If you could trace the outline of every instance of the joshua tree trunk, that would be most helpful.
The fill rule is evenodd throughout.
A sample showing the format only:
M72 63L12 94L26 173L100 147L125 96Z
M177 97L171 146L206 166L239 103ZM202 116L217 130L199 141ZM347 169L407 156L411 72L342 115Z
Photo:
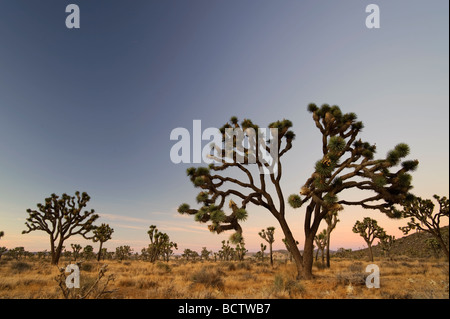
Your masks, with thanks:
M52 261L50 262L54 265L57 265L59 261L61 254L63 243L60 239L60 241L58 245L57 246L55 250L55 246L54 242L51 243L51 247L52 253L51 251L52 257Z
M329 268L330 268L330 236L331 238L330 233L332 232L327 232L326 255L326 267Z
M273 253L272 248L272 244L271 242L269 246L270 254L270 263L273 268Z
M101 241L100 240L100 244L99 251L97 257L97 261L100 261L102 249L103 242Z
M444 241L442 237L442 236L438 235L440 236L437 236L438 239L440 243L441 247L441 248L444 252L446 256L446 260L449 261L449 250L446 243Z
M315 234L310 235L305 238L304 250L303 255L303 268L302 272L303 278L309 280L313 278L312 271L313 260L314 242L314 236Z
M293 259L296 266L297 272L297 279L299 279L304 276L303 275L303 262L304 260L298 248L294 238L286 221L283 217L282 217L278 219L280 225L285 236L286 241L290 251L291 257Z
M370 242L368 241L366 241L367 245L368 245L369 255L369 259L372 263L374 260L372 246Z

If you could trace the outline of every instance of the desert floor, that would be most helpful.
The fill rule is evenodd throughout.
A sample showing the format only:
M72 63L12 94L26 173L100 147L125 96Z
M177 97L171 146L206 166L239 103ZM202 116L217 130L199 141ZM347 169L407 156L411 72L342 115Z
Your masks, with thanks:
M316 262L314 268L315 280L295 280L295 268L292 263L284 261L276 261L273 268L268 263L251 260L242 262L230 261L189 261L177 260L152 263L138 260L118 261L85 261L80 266L80 288L68 289L70 297L103 298L136 299L151 298L177 299L181 298L208 299L244 299L249 298L264 299L279 298L318 299L346 299L350 298L377 299L409 299L414 298L449 299L449 263L443 260L417 259L399 257L393 260L377 259L373 262L380 268L380 288L367 288L365 282L369 272L364 271L371 261L331 258L331 268L323 268L320 262ZM53 266L46 260L9 260L1 259L0 264L0 298L47 299L64 298L62 289L56 279L61 273L57 266ZM107 263L107 269L103 277L99 279L99 271ZM62 260L59 266L63 267L70 262ZM65 281L60 279L61 286L65 288ZM99 295L102 290L108 293ZM108 276L110 280L105 286Z

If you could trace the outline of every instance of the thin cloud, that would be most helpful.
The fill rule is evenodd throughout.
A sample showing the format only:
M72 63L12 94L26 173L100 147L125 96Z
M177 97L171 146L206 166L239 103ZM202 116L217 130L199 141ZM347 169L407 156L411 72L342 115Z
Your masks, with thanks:
M142 223L151 224L155 222L150 220L145 219L127 216L120 215L106 214L100 214L100 217L110 220L117 221L121 221L137 223Z

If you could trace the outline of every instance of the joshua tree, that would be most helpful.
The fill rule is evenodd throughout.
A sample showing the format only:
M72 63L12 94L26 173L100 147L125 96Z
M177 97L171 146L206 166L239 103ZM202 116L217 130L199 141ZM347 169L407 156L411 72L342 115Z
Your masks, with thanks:
M306 278L311 278L313 240L321 221L331 212L340 210L345 205L356 205L368 209L378 210L390 217L398 218L399 216L394 209L394 205L403 202L411 188L411 175L407 173L414 170L418 167L418 160L400 161L409 154L409 146L403 143L399 144L382 159L374 159L376 145L361 141L358 136L363 127L363 123L356 120L356 114L352 113L343 114L338 106L323 105L319 108L314 104L309 104L308 109L312 114L313 119L322 136L321 142L322 158L316 162L314 172L299 191L301 196L293 195L289 202L295 208L306 205L305 220L305 235L304 254L300 258ZM355 200L347 200L337 198L342 192L350 189L358 191L361 197ZM293 257L299 259L298 252Z
M188 262L189 260L189 258L193 256L192 255L193 251L192 250L187 248L188 249L185 249L182 255L182 257L184 257Z
M195 215L195 220L202 223L213 222L208 226L210 231L218 233L227 230L236 230L231 240L240 241L242 237L242 228L240 223L247 218L246 208L249 203L266 208L278 221L286 239L297 268L297 277L312 278L314 239L321 221L332 211L338 211L344 205L358 205L365 208L378 210L392 217L396 217L393 211L393 205L402 202L411 188L411 177L408 173L417 167L419 161L400 161L409 154L409 147L405 144L399 144L382 159L374 159L376 146L357 138L363 127L362 122L358 122L354 113L343 114L338 106L323 105L319 108L314 104L310 104L308 108L321 135L322 158L316 162L314 171L302 187L299 195L291 195L288 200L289 204L295 208L306 206L304 226L305 240L302 254L296 245L295 240L285 216L285 198L280 184L282 173L282 157L291 149L295 134L290 129L293 123L287 119L269 124L270 134L259 134L259 126L247 119L239 123L235 116L221 128L222 138L222 146L213 145L211 159L215 162L208 167L188 168L187 173L194 186L202 189L196 200L203 205L200 209L191 209L188 204L182 204L178 209L179 213ZM351 189L362 191L362 196L356 200L337 199L341 192ZM230 207L232 212L228 215L223 211L226 199L229 195L239 199L239 205L230 200ZM400 164L401 168L395 171L390 171Z
M260 237L264 239L269 245L270 263L273 268L273 253L272 246L274 242L275 241L274 236L275 227L267 227L267 228L265 231L264 229L260 232L258 233Z
M372 245L375 239L379 239L384 238L386 234L383 228L378 225L377 221L366 216L361 223L361 221L357 221L354 226L352 230L354 233L358 233L364 240L368 246L369 256L369 260L373 263L373 256Z
M317 246L316 258L315 259L317 262L319 251L321 252L322 264L325 264L324 258L325 256L324 251L327 244L327 238L328 238L326 229L323 230L323 231L315 236L315 242Z
M94 250L92 245L86 245L83 250L82 255L84 259L88 260L94 258Z
M111 239L112 233L115 231L107 224L102 223L99 227L94 230L94 234L93 241L96 242L100 242L99 250L98 253L97 257L97 261L100 261L103 243Z
M5 247L0 247L0 258L1 260L1 256L9 250Z
M232 247L228 244L231 242L223 240L222 243L222 247L220 251L219 250L219 254L222 258L221 259L225 261L227 261L230 259L232 251Z
M72 255L74 259L74 261L76 261L80 255L81 249L82 251L82 246L78 244L71 244L71 247L73 251L73 254Z
M202 250L200 255L202 259L209 260L209 256L211 255L212 251L209 251L206 247L202 247Z
M132 254L132 250L130 246L126 245L124 246L120 246L116 248L116 250L115 255L118 260L124 260L128 259L131 255Z
M161 254L166 262L169 262L170 256L173 255L173 249L178 249L178 247L176 243L169 241L171 240L166 240L163 245L161 250Z
M64 242L71 237L76 235L80 235L87 239L91 239L94 237L89 233L96 228L93 224L99 217L93 210L81 212L86 206L90 198L88 194L84 192L81 194L77 191L74 196L70 196L64 193L61 197L54 194L45 199L45 204L37 204L38 210L27 209L29 215L25 224L28 229L22 232L24 234L32 231L39 230L47 232L50 237L50 244L52 260L52 264L57 264L59 260L63 247Z
M264 260L264 252L267 248L267 246L262 243L261 244L260 248L261 247L260 251L261 261L262 263Z
M439 203L439 210L435 211L435 204L430 200L425 200L419 197L411 196L403 203L403 209L401 212L402 218L410 218L410 220L405 227L399 227L406 236L411 230L416 229L430 233L439 243L448 261L449 259L449 252L448 241L445 243L441 230L441 218L447 218L447 222L448 224L449 212L449 200L445 197L440 197L437 195L433 195L434 199Z
M160 232L155 225L150 225L148 233L151 243L148 247L148 253L150 262L155 262L159 256L163 256L167 261L172 253L172 248L177 249L177 244L170 241L169 236L165 233Z
M237 259L240 261L243 261L245 255L248 251L245 247L245 243L241 242L241 243L236 244L236 248L235 250Z
M390 235L387 235L386 233L386 235L380 238L380 243L381 249L386 257L389 257L391 260L390 256L390 252L393 246L395 241L395 237Z
M0 239L4 236L4 232L2 231L0 231Z

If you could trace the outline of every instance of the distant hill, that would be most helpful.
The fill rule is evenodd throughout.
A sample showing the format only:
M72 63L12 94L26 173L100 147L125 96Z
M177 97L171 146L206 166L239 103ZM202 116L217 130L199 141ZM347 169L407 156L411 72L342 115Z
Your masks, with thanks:
M391 256L406 256L416 258L446 257L440 249L436 251L431 247L428 240L434 238L432 235L426 232L416 232L406 236L396 239L390 252ZM354 257L360 257L367 256L368 252L367 253L368 248L359 250L348 253ZM449 226L446 226L441 229L444 238L448 247L449 241ZM379 244L372 247L373 249L374 256L382 256L382 252Z

